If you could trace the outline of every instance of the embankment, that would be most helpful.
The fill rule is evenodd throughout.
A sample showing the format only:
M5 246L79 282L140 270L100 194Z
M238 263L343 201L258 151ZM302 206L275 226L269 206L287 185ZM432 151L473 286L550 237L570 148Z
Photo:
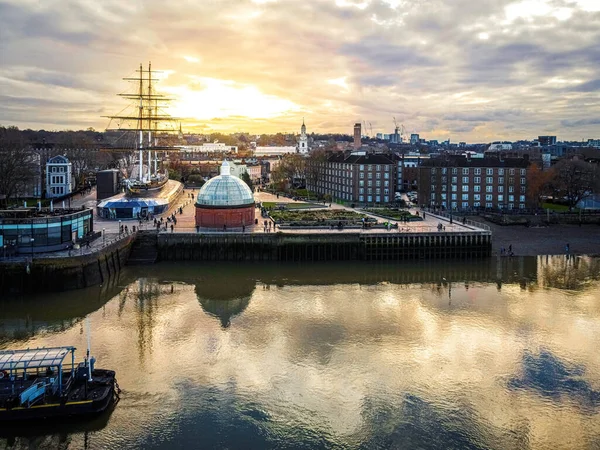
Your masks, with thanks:
M22 294L39 292L60 291L83 288L107 282L118 274L126 264L135 235L131 235L92 253L67 257L47 257L33 258L33 262L0 262L0 294Z

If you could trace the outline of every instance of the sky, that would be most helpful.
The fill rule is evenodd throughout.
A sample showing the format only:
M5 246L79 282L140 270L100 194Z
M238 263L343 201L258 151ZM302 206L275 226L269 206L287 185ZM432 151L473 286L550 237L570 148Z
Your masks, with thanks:
M152 67L163 71L159 89L175 98L168 112L185 118L183 131L207 132L298 133L304 117L308 133L351 133L355 122L367 123L367 134L394 132L394 117L407 131L428 139L476 142L527 139L549 134L564 140L600 139L600 0L172 0L0 0L0 124L49 130L93 128L101 131L109 125L104 115L117 114L127 104L115 94L132 90L122 78L133 75L140 63L152 62Z

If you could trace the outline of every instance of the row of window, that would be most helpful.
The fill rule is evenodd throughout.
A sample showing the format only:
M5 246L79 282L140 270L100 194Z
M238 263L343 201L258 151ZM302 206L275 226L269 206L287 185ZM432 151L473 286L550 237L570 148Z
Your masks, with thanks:
M503 208L511 209L515 209L516 204L512 203L505 204L498 204L494 205L494 203L490 202L485 202L485 208L493 209L494 208L502 209ZM461 208L466 210L471 209L470 203L466 202L461 202ZM482 203L480 202L473 202L472 208L482 208ZM451 202L449 206L453 209L458 209L458 202ZM525 209L525 203L519 203L518 206L519 209ZM444 207L448 206L445 201L440 204Z
M473 201L482 201L482 195L480 194L473 194ZM505 201L505 198L503 194L496 195L496 200L501 203ZM491 194L485 194L485 201L493 201L495 196ZM514 202L516 197L515 195L508 195L506 198L508 202ZM470 194L461 194L461 200L465 201L470 199ZM525 195L521 195L517 198L519 202L525 202ZM438 197L442 200L447 200L447 194L443 193ZM458 200L458 194L451 194L451 200ZM433 201L437 200L436 193L431 193L431 200Z
M359 202L366 202L371 203L374 201L377 203L381 203L383 200L384 204L389 202L389 197L387 196L382 196L384 197L378 196L374 196L370 195L366 196L360 195L359 198Z
M468 175L471 173L470 170L473 169L473 173L476 175L481 175L483 169L479 168L461 168L463 175ZM491 168L486 168L485 171L486 175L493 175L497 169L497 174L502 176L505 172L505 168L497 168L499 169ZM454 175L458 174L459 168L451 168L451 173ZM517 170L513 168L508 169L509 175L515 175L515 170ZM448 168L441 168L441 174L447 174ZM525 176L526 174L526 169L520 169L520 175ZM435 168L431 168L431 173L436 174L438 169L434 167Z
M485 188L485 192L494 192L494 185L486 185ZM462 192L470 192L470 185L462 185L461 188ZM504 193L504 186L495 186L498 193ZM477 185L473 186L473 192L481 192L481 186ZM451 192L458 192L458 185L451 185ZM507 187L509 193L515 192L515 187L511 185ZM521 185L519 189L520 193L525 193L526 189L525 185ZM447 185L441 185L441 191L446 193L447 189ZM431 191L437 191L437 185L433 184L431 186Z
M51 184L64 184L65 182L65 177L63 176L51 176Z
M494 177L485 177L486 184L494 184ZM472 179L475 184L481 184L482 177L477 177L477 176ZM462 184L470 184L470 177L462 177ZM502 177L498 177L497 184L504 184L506 178ZM458 177L454 176L450 178L452 184L456 184L458 181ZM509 184L514 184L515 178L510 176L508 179ZM442 175L441 179L441 183L447 183L447 177ZM526 184L526 178L521 176L520 181L522 185ZM437 177L433 176L431 178L431 182L434 183L437 181Z
M49 171L53 173L64 173L66 170L67 169L63 166L53 166L49 168Z

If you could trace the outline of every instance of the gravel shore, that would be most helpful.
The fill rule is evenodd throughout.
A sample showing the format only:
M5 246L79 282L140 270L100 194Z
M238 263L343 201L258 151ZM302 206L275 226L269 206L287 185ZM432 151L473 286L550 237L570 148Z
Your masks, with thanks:
M493 235L493 253L498 254L503 246L507 250L510 244L515 255L520 256L530 256L564 254L566 244L569 244L571 254L600 255L600 225L552 225L547 227L529 228L522 226L502 226L487 222L483 222L491 227Z

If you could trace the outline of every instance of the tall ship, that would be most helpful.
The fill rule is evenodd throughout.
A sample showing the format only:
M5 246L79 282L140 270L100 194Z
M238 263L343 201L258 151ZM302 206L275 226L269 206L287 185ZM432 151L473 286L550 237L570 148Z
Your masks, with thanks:
M111 120L106 131L114 131L133 132L135 137L130 148L112 149L114 151L130 151L137 150L137 161L124 182L128 195L138 196L162 189L168 181L168 171L162 165L162 155L168 151L174 150L173 146L160 145L159 140L172 133L181 132L181 124L177 127L178 119L167 114L164 110L172 99L156 92L155 86L158 81L157 75L160 71L153 71L149 62L148 69L144 69L141 63L135 77L127 77L122 79L133 83L135 87L135 92L117 94L131 101L133 106L125 109L125 113L107 117Z

